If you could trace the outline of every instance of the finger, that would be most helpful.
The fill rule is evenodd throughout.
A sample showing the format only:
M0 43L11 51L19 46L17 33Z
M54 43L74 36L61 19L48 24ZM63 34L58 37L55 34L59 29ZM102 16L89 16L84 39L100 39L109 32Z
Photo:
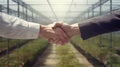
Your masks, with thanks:
M64 35L65 41L65 42L69 42L70 40L69 36L64 32L62 31L63 36L62 34L63 37Z
M62 44L62 41L58 34L54 34L57 36L54 36L54 40L52 42L56 43L57 44Z
M69 36L68 38L67 34L64 33L66 32L61 31L62 38L64 39L63 42L68 42L69 40Z
M63 45L66 43L61 40L60 39L58 36L57 39L54 41L56 44Z
M57 31L56 34L62 42L62 43L67 42L68 42L68 38L69 39L66 35L61 29L57 28L55 30Z
M60 41L56 41L56 45L57 44L61 45L62 43L62 41L58 40Z
M55 40L51 41L57 44L62 44L62 42L59 37L57 37L53 39Z
M62 30L60 29L62 28L55 28L54 30L56 34L57 39L61 40L61 42L62 44L68 42L69 40L69 38L67 34L64 34L66 33Z
M61 40L57 39L53 41L57 44L62 44Z
M51 37L50 39L49 37L48 42L53 43L54 43L54 41Z
M53 27L53 29L60 28L64 33L64 35L65 33L67 37L70 38L69 33L68 35L65 28L67 27L63 27L67 25L68 24L63 23L65 24L61 24L59 25L63 25L58 27ZM58 25L60 24L58 23L57 23Z
M64 38L65 40L63 41L68 42L70 41L70 38L68 34L63 30L59 29L61 33L61 34Z
M55 23L53 28L60 27L62 27L63 23Z
M61 42L64 42L65 40L64 36L60 33L56 34L58 38Z

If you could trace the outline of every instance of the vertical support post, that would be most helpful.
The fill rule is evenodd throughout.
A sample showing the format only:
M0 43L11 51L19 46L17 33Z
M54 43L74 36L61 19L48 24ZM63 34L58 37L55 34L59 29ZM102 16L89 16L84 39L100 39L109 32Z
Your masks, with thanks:
M17 0L17 17L20 17L20 2L21 1ZM19 52L17 50L18 59L17 57L18 63L17 61L18 65L17 66L19 67ZM17 49L19 47L18 43L17 45Z
M102 47L102 35L99 35L99 46ZM100 3L99 7L100 5L99 14L100 15L101 15L101 11L102 5L101 4L101 0L99 0Z
M92 9L92 17L94 17L94 10L93 5L91 11Z
M7 0L7 14L9 14L9 7L10 3L9 5L9 0Z
M2 5L0 5L0 12L2 12Z
M112 33L110 33L110 42L111 42L110 47L111 49L113 47L112 42L113 42L112 38L113 40L112 35ZM110 14L112 11L112 0L110 0Z
M34 22L34 14L32 9L32 22Z
M24 7L24 3L22 6L23 17L22 15L23 20L25 17Z
M9 47L10 41L11 40L7 39L7 67L9 67ZM9 5L9 0L7 0L7 14L9 14L9 7L10 3Z
M18 0L17 5L17 13L18 15L16 16L20 17L20 7L19 0Z
M36 23L38 23L38 17L36 12Z
M110 59L112 59L113 53L113 43L112 45L113 39L112 41L113 37L112 39L112 33L110 33L110 46L109 46L111 54L110 52ZM112 0L110 0L110 13L112 13ZM113 65L111 61L110 62L110 67L113 67Z
M88 12L88 18L86 19L89 19L89 16L90 10L86 11Z
M28 15L27 12L28 14L27 7L26 5L26 20L28 20Z

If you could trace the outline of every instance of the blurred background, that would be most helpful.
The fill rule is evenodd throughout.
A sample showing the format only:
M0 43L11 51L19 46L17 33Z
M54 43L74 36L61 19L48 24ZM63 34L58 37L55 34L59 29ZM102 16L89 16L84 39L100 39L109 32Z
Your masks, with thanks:
M0 12L1 12L14 16L18 17L27 21L30 21L36 23L45 24L49 24L58 21L63 21L69 24L78 23L83 23L81 22L101 15L112 13L110 12L120 9L120 0L0 0ZM71 43L72 47L73 47L81 54L87 58L86 55L93 58L89 60L97 60L95 61L89 61L89 63L93 65L91 67L119 67L120 67L120 33L119 31L117 32L108 33L91 38L87 40L82 40L80 37L76 36L72 38ZM0 67L33 67L31 66L38 67L34 65L34 64L40 61L35 60L38 59L39 55L45 52L46 49L47 51L48 46L50 46L48 42L42 38L35 40L18 40L8 39L0 37ZM85 64L82 66L82 65L79 61L77 62L65 63L71 61L69 60L71 56L70 54L68 58L69 59L64 60L64 64L62 60L60 65L60 63L59 63L54 67L90 67L89 64L88 66ZM66 47L58 47L56 51L61 55L61 51L64 54L63 48L68 48L68 47L64 46ZM69 48L71 51L74 51L74 49L70 48ZM67 51L68 54L70 50L64 50ZM82 52L79 50L80 48L82 51ZM43 67L39 65L38 66L39 67ZM100 64L102 65L104 66L100 66ZM45 67L49 67L51 66L47 66ZM73 53L72 57L74 55ZM63 59L63 57L60 58ZM36 61L38 61L37 62L33 62Z

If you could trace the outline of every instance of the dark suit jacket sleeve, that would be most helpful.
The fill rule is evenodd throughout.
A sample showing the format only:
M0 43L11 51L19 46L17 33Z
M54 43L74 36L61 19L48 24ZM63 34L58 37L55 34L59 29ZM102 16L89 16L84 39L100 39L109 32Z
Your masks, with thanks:
M80 33L81 31L81 36L84 40L97 35L110 32L116 31L120 30L120 10L116 10L118 11L115 11L110 14L104 15L90 19L83 22L79 23Z

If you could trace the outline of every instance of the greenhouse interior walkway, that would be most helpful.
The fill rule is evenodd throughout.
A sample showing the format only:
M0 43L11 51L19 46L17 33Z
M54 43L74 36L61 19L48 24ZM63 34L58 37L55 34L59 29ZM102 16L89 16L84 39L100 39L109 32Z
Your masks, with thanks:
M55 44L51 44L46 40L44 38L32 39L29 40L25 39L9 39L1 37L0 38L0 67L120 67L120 31L116 31L118 32L107 33L97 36L91 38L86 40L84 40L78 36L71 38L71 42L64 45ZM64 21L64 22L69 24L70 25L76 23L82 23L87 20L93 18L107 14L111 14L113 11L118 10L120 9L120 0L0 0L0 12L9 15L17 17L29 22L38 23L43 25L47 25L58 21Z
M36 67L56 67L57 64L59 60L59 57L57 55L56 48L60 47L58 46L60 45L53 44L51 45L50 45L38 59L37 63L33 66ZM90 63L89 62L82 54L80 54L73 46L72 47L70 43L69 46L71 46L71 49L75 57L76 58L77 58L79 63L86 65L88 67L88 66L91 67L95 67ZM70 60L69 62L71 62ZM70 58L69 57L69 59L70 59Z
M49 45L49 46L44 52L38 59L37 63L34 63L36 64L32 67L55 67L56 63L57 65L58 60L57 55L55 49L55 44L51 45Z

